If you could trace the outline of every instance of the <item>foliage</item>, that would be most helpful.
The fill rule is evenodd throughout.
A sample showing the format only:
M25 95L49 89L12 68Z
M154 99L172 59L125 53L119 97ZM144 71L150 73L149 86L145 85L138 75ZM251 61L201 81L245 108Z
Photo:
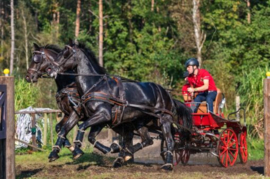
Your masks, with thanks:
M256 160L263 159L264 157L264 140L256 138L254 138L250 136L249 135L247 140L248 144L248 160Z
M180 89L183 83L182 74L184 70L183 64L187 58L196 56L196 50L194 38L194 25L192 19L192 1L184 0L159 0L151 1L147 0L127 1L103 1L104 29L104 65L110 74L116 74L141 81L152 81L170 88ZM264 76L264 70L269 68L268 60L270 56L270 18L270 0L250 0L251 5L249 10L245 1L225 0L213 0L209 1L201 1L200 11L201 23L201 30L206 33L206 39L202 51L203 66L212 74L218 87L224 92L227 100L227 110L231 111L235 109L234 103L235 95L240 95L247 108L247 114L250 123L254 126L262 120L262 113L263 107L261 91L261 81ZM55 44L62 46L68 42L68 38L74 38L77 1L67 0L15 0L15 25L16 41L14 74L16 78L22 78L25 74L26 68L31 56L33 42L43 45L50 44ZM99 12L97 0L83 0L81 4L80 27L79 41L84 43L93 50L98 58ZM0 71L9 66L10 48L10 14L9 0L2 0L0 4L2 10L0 18L0 34L1 38L0 49ZM54 81L43 81L48 85L42 86L39 83L35 86L41 90L35 103L31 98L17 98L18 108L26 106L30 104L49 107L56 106L53 97L56 91ZM251 23L247 23L247 13L251 14ZM29 84L23 89L30 89ZM257 94L260 99L254 99Z
M34 106L37 104L37 100L36 100L40 94L39 93L40 89L36 87L38 86L33 86L32 84L28 83L23 79L22 79L18 78L20 79L15 79L15 110L23 109L26 108L30 106Z
M36 84L29 83L24 80L25 79L19 78L15 78L15 110L18 110L26 108L30 106L37 107L41 107L56 108L56 102L54 96L55 92L55 87L53 87L53 80L47 80L45 81L41 79L38 80L40 81ZM45 107L44 103L45 104L47 105Z

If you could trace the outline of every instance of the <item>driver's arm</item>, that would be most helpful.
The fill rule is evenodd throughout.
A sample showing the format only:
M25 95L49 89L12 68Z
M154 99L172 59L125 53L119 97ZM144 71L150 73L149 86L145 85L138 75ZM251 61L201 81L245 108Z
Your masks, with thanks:
M208 90L209 86L209 79L205 79L203 80L204 84L204 85L200 87L194 88L188 88L188 92L192 93L198 91L204 91Z
M204 85L200 87L194 88L194 91L204 91L208 90L209 86L209 79L204 79L203 81Z

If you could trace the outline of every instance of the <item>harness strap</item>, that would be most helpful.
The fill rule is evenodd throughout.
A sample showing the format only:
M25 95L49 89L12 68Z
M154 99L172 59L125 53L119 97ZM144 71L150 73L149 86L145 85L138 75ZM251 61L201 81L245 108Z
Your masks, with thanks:
M120 100L126 104L127 104L125 93L123 86L123 85L120 78L116 77L112 77L113 80L115 80L118 88L118 91ZM115 116L113 122L113 124L116 124L116 120L118 124L119 123L120 123L123 117L123 114L126 107L126 105L119 106L119 105L115 107Z
M138 108L144 110L146 109L151 111L155 113L157 113L155 111L159 112L163 112L168 114L172 116L173 116L173 113L172 112L168 110L163 108L159 108L151 107L144 105L131 104L127 104L127 106Z
M90 92L88 93L82 97L82 104L86 104L88 101L93 100L99 100L110 103L111 104L117 104L115 105L123 106L126 102L121 100L121 99L116 98L103 92Z

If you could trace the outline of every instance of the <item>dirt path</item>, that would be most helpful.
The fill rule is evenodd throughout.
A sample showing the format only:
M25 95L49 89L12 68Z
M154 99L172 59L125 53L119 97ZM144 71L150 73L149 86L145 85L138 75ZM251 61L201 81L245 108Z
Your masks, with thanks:
M146 148L135 155L135 162L126 164L125 166L116 169L112 167L112 163L116 156L117 155L102 155L96 152L92 153L85 149L85 154L79 160L73 161L69 151L61 151L60 155L60 159L52 163L49 163L47 158L49 151L47 154L22 156L16 156L16 178L92 178L96 179L103 178L119 178L149 179L170 178L174 179L183 178L230 178L262 178L264 166L263 160L255 161L249 161L244 165L240 163L239 158L236 162L234 166L227 168L221 167L217 160L217 158L209 154L201 154L191 155L189 162L186 166L180 164L174 167L173 172L165 172L160 170L160 166L164 163L159 156L160 150L160 140L156 140L153 146ZM100 139L103 144L109 143L104 140Z
M141 179L174 178L172 179L181 178L248 178L251 176L254 178L261 178L263 174L263 160L255 161L249 161L244 165L237 161L234 166L227 168L222 167L212 159L201 157L195 157L191 158L191 164L184 166L180 164L174 167L173 172L165 172L160 170L161 161L151 161L148 159L136 159L134 163L129 163L122 167L116 169L111 167L113 159L97 154L85 154L83 160L75 161L64 159L71 157L66 155L57 161L50 163L48 161L41 158L41 160L35 159L35 161L31 161L31 157L26 161L20 161L16 162L16 178L88 178L128 178ZM202 164L195 164L199 159Z

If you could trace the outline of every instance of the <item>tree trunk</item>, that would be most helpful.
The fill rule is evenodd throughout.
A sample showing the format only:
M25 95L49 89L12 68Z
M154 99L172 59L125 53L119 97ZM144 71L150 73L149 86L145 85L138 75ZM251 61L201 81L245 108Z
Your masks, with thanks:
M59 33L60 19L60 12L58 8L57 13L57 22L56 20L57 25L56 27L57 29L56 28L57 32L57 41L59 38Z
M128 15L129 13L128 17L129 31L129 41L132 42L133 40L133 31L132 16L132 9L131 5L132 7L131 0L128 0Z
M37 24L35 24L37 32L39 30L38 27L38 13L36 9L35 11L35 22Z
M154 7L155 1L153 0L151 0L151 11L153 12L154 11Z
M195 40L197 51L197 58L201 67L202 64L202 52L201 52L206 36L201 30L200 13L200 0L193 0L193 16L194 32Z
M89 1L89 28L88 32L90 33L92 28L92 13L90 12L92 5L91 1Z
M252 23L251 22L251 18L250 7L250 0L246 0L247 4L248 11L247 18L248 24Z
M0 57L3 57L3 52L4 38L4 2L1 2L1 7L0 12L1 10L0 14L1 12L0 21L1 35L1 45L0 50L1 48L0 53Z
M28 51L28 33L26 20L25 15L23 9L22 11L21 15L22 14L24 29L25 46L25 56L26 60L25 58L26 62L26 69L30 68L29 67L28 58L29 60Z
M10 15L11 21L11 48L10 63L10 74L14 73L13 72L14 57L15 41L15 36L14 21L14 0L11 0L10 4L11 12L11 17Z
M102 67L103 65L103 7L102 0L99 0L99 63Z
M77 0L77 5L76 16L76 20L75 35L75 39L77 40L79 34L80 26L80 18L81 4L81 0Z

